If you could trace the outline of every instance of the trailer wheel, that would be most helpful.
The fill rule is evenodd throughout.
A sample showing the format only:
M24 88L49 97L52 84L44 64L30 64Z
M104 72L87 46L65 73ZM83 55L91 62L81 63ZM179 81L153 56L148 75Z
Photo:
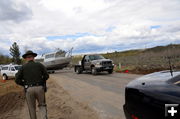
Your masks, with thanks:
M91 71L93 75L97 75L97 71L95 67L93 67L92 66Z
M81 68L79 67L77 67L76 66L75 71L77 74L81 74L82 72Z
M4 73L2 79L4 80L8 80L8 76L5 74Z

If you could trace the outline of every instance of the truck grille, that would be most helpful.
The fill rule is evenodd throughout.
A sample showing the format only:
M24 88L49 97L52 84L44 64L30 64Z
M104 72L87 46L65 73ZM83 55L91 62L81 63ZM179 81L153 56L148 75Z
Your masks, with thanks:
M105 61L101 63L103 64L101 65L106 66L111 66L112 65L112 61Z

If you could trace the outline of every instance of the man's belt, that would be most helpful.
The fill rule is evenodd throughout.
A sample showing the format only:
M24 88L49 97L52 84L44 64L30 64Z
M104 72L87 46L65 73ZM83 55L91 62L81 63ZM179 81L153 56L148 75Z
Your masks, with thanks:
M45 84L41 83L37 83L33 84L29 84L24 86L30 87L39 86L43 86Z
M47 90L45 85L43 84L45 83L36 83L32 84L24 85L24 90L26 94L28 88L30 87L39 86L43 86L46 93L46 89Z

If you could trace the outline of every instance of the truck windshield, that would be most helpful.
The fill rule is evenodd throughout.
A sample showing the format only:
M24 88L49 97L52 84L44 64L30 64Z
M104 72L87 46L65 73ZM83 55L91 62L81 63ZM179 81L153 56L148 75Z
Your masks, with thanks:
M20 66L15 66L15 69L18 70L22 67Z
M90 60L95 60L102 59L106 59L102 56L100 55L93 55L89 56Z

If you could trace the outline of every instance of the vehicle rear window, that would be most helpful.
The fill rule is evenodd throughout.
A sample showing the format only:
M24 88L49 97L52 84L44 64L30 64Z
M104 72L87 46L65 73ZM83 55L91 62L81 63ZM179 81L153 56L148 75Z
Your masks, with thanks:
M8 67L2 67L2 70L8 70Z
M20 66L15 66L15 69L18 70L22 67Z

